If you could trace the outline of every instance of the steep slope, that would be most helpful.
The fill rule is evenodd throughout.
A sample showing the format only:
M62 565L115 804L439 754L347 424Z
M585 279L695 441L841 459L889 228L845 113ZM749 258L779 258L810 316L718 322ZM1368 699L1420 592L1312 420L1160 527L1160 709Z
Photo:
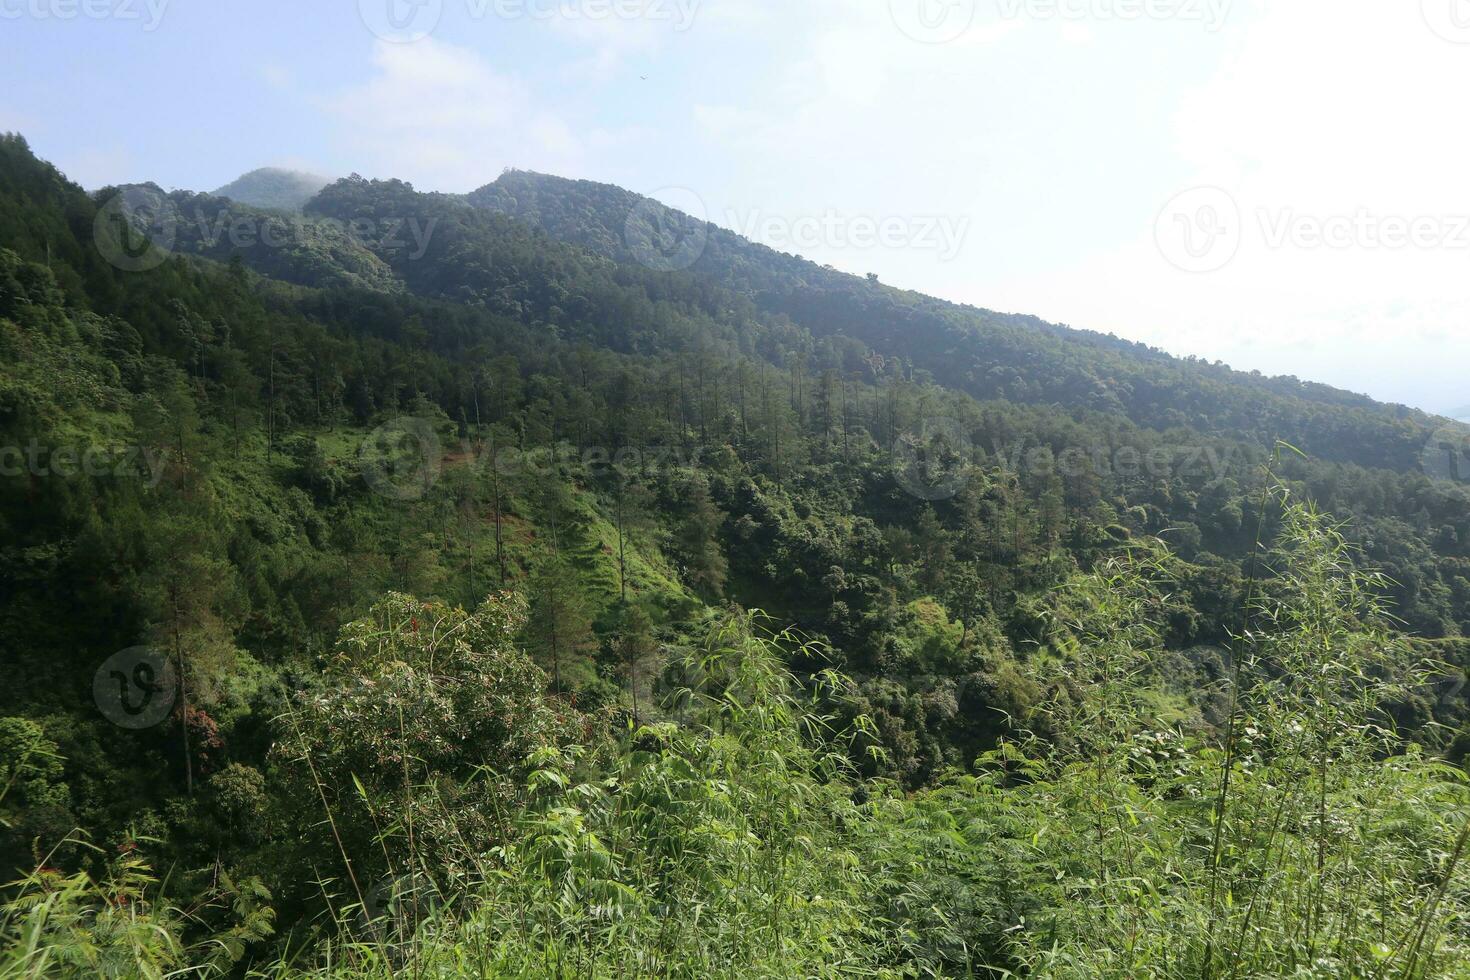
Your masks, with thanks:
M1426 478L1419 461L1436 427L1427 416L1338 391L1181 360L1113 339L1014 318L993 317L820 270L817 277L835 287L791 285L779 303L806 316L772 310L774 292L756 293L697 270L670 272L627 260L610 244L614 213L577 198L541 199L536 208L560 207L563 217L545 223L597 248L557 241L521 221L453 196L420 194L401 181L337 182L311 203L308 216L379 224L407 214L436 229L423 256L381 253L414 292L448 298L520 322L551 340L661 358L668 391L659 393L665 418L706 431L728 425L735 410L739 444L762 455L769 475L784 475L790 429L816 425L818 446L847 418L885 453L936 417L947 418L980 457L1001 463L997 485L1019 476L1027 494L1085 512L1104 499L1132 530L1192 541L1201 532L1202 551L1243 561L1251 548L1250 491L1278 438L1311 455L1283 465L1320 504L1354 520L1365 553L1392 574L1400 613L1427 637L1456 634L1470 596L1470 569L1464 561L1465 486ZM764 561L749 566L744 598L845 638L857 635L830 618L831 596L803 569L787 577ZM912 520L916 512L895 500L873 515L878 524ZM993 546L986 552L1000 569L1018 557ZM957 513L993 504L955 500ZM773 537L754 550L779 552L784 545ZM833 499L837 513L850 512L856 501ZM786 396L771 399L770 370ZM716 235L701 262L720 254ZM743 253L776 254L736 241ZM614 189L605 191L626 204L634 198ZM746 263L769 280L770 267ZM575 193L605 193L582 183ZM748 415L767 433L754 436Z
M267 167L253 170L212 192L215 196L228 198L239 203L267 209L298 211L325 186L331 182L330 178L288 169Z
M683 274L749 298L763 315L787 317L819 336L850 337L933 377L938 382L978 397L1120 414L1157 431L1184 425L1197 431L1270 442L1284 438L1315 456L1402 471L1415 468L1432 422L1427 414L1291 377L1269 378L1195 360L1177 358L1140 344L1025 317L955 304L845 274L752 242L616 186L512 170L467 196L471 204L531 223L555 237L624 263L660 264L659 246L676 251L679 266L698 254Z

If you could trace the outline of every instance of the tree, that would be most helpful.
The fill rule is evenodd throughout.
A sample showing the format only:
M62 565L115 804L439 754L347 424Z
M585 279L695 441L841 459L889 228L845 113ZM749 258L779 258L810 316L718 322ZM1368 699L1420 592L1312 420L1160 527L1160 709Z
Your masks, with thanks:
M175 498L165 519L155 527L151 563L143 578L142 589L150 614L152 642L173 660L179 688L178 714L187 792L193 793L197 750L204 746L191 746L191 729L202 729L207 738L214 723L199 709L215 699L215 681L235 661L234 628L243 615L243 598L239 593L231 563L217 556L209 528L210 512L207 495L196 489L191 496Z
M31 870L35 857L30 846L34 840L42 853L60 842L75 826L75 819L70 812L70 789L63 781L63 761L54 742L47 738L40 726L26 718L0 717L0 872L9 881Z
M324 806L342 843L329 848L363 892L352 899L361 902L380 875L423 861L434 867L482 857L462 851L465 839L490 840L506 832L500 817L519 791L518 772L533 751L565 739L566 729L544 697L546 676L514 643L526 622L524 602L510 593L491 596L473 612L390 592L362 618L342 627L321 683L301 693L289 714L279 720L275 753L286 765L303 837L322 841ZM382 828L412 826L412 839L384 833Z
M966 644L973 628L990 613L991 607L983 580L974 564L964 563L956 566L948 577L945 593L946 606L954 612L962 627L961 646Z
M639 680L652 676L659 650L653 635L653 624L647 612L641 604L634 603L623 606L617 629L615 644L619 664L627 682L633 718L636 725L639 720Z
M645 531L652 523L650 512L652 501L647 486L632 475L619 471L616 476L616 497L614 503L614 519L617 535L617 553L620 600L627 603L627 560L626 555L628 540L631 535Z
M701 474L694 474L686 484L686 513L679 530L678 544L686 565L689 581L696 589L717 598L723 595L728 569L728 562L721 548L718 536L726 516L715 504L710 495L707 479Z
M919 567L917 579L931 594L938 595L942 592L953 556L949 532L940 522L932 506L926 504L920 514L914 537Z
M187 465L200 445L200 420L194 395L185 373L163 359L150 359L148 365L150 377L148 393L137 401L134 416L140 437L147 445L174 456L178 465Z
M552 547L542 552L533 570L530 585L531 602L527 633L532 642L550 661L553 690L563 691L563 666L576 656L591 651L596 645L592 630L592 613L585 588L581 584L575 567L566 555Z

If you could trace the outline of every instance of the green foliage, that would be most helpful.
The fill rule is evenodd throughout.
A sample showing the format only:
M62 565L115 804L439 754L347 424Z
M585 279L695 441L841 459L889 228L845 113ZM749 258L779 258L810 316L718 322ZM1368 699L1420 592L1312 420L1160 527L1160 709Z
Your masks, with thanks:
M1383 726L1385 705L1399 694L1394 677L1412 677L1416 668L1401 642L1384 631L1372 577L1351 565L1343 538L1307 507L1292 504L1284 513L1282 538L1251 629L1241 637L1233 720L1222 748L1162 726L1135 695L1158 645L1147 612L1159 591L1144 587L1159 566L1097 579L1085 606L1100 613L1076 631L1084 654L1071 675L1080 687L1054 722L1071 750L1028 758L1008 751L989 754L985 764L1004 785L1019 769L1025 779L1010 795L1025 834L1015 840L1025 860L1019 887L1029 898L1023 926L1012 935L1008 954L1030 974L1045 976L1456 976L1468 957L1461 907L1467 896L1464 856L1466 785L1462 775L1425 760Z
M1415 468L1435 420L1322 387L1245 375L1030 320L953 307L772 253L716 230L692 270L661 274L630 261L624 236L631 194L513 172L467 200L354 177L327 187L298 214L266 213L206 195L138 191L187 216L169 260L146 274L112 269L91 242L99 204L8 135L0 141L0 607L9 672L0 694L0 854L7 876L0 975L263 973L593 975L1437 976L1465 972L1464 780L1432 755L1463 759L1470 608L1470 493ZM179 681L173 711L151 730L121 730L96 710L90 680L105 657L146 642L172 661ZM397 220L435 229L418 253L351 230ZM1274 462L1281 495L1254 492L1278 434L1314 453ZM237 217L258 232L248 242L209 233ZM913 481L938 477L951 495L920 502ZM268 943L265 892L286 928ZM774 633L746 607L806 631ZM1305 500L1350 520L1334 529ZM1410 656L1387 611L1413 636Z
M8 868L39 862L33 843L48 848L64 839L74 825L69 787L64 783L63 765L56 744L46 737L40 726L24 718L0 718L0 843L0 858Z
M377 877L426 866L459 873L462 863L478 860L476 853L466 853L466 840L486 843L504 835L507 816L521 805L520 766L537 749L569 741L570 721L565 712L543 698L547 678L513 643L526 621L523 601L512 595L493 596L472 613L391 593L363 618L344 627L320 681L303 690L279 725L277 752L292 785L293 815L303 833L336 851L356 902L361 902ZM319 826L324 811L331 816L329 828Z
M1145 549L1071 582L1057 602L1052 635L1057 657L1034 664L1055 695L1039 710L1055 733L1053 741L1006 741L980 759L976 771L910 797L855 773L851 751L875 733L865 717L838 725L852 682L829 670L798 680L785 664L827 659L822 646L743 612L715 619L676 662L669 723L629 728L620 747L589 739L596 720L541 700L545 681L511 644L524 613L509 599L494 599L474 615L394 595L347 629L327 665L325 690L307 695L287 723L300 748L289 760L320 809L351 888L335 875L337 930L311 950L253 969L253 975L375 977L422 974L517 976L926 976L1011 974L1043 977L1330 976L1438 977L1460 975L1470 953L1469 787L1461 773L1428 760L1381 725L1397 687L1386 667L1414 668L1377 608L1372 577L1345 561L1346 543L1310 509L1291 504L1243 649L1225 746L1159 723L1144 684L1157 657L1173 558ZM159 976L183 964L209 976L269 931L270 913L237 896L233 923L201 947L183 942L192 922L146 898L156 886L138 861L126 857L104 884L38 871L3 913L14 967ZM210 780L217 807L236 813L259 793L259 774L229 769Z
M0 977L69 980L161 980L170 976L225 977L243 959L248 948L273 934L273 912L264 904L271 897L256 881L234 882L222 876L214 893L187 910L154 902L159 884L129 842L101 880L95 882L86 874L66 876L52 869L41 868L21 882L18 895L0 909ZM227 925L212 928L210 918L225 918Z
M607 766L590 770L579 745L547 746L529 755L524 805L514 817L514 841L486 853L484 873L466 900L428 922L410 941L390 950L368 938L333 953L361 978L418 972L490 976L690 976L767 977L899 974L881 967L879 937L865 918L857 856L847 850L842 828L859 817L848 797L845 756L821 704L842 689L842 678L829 673L801 686L784 666L798 640L790 633L770 634L756 616L740 615L714 622L680 668L695 686L681 689L688 722L630 730L628 744ZM343 975L344 970L324 968L319 975Z

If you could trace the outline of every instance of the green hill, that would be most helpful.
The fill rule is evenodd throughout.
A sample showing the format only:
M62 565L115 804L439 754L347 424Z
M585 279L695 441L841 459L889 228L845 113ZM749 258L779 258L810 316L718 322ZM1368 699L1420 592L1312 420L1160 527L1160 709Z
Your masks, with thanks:
M214 196L228 198L241 204L262 208L297 212L331 180L327 178L298 171L268 167L251 171L212 192Z
M687 269L650 261L646 249L699 231L618 189L512 172L469 198L352 176L324 187L295 214L147 184L86 194L12 135L0 137L0 612L9 682L0 686L0 872L0 974L23 976L1112 976L1454 976L1468 956L1464 760L1470 745L1470 491L1453 472L1419 466L1423 450L1461 451L1435 419L1330 389L1172 358L1113 338L945 303L828 271L715 231Z

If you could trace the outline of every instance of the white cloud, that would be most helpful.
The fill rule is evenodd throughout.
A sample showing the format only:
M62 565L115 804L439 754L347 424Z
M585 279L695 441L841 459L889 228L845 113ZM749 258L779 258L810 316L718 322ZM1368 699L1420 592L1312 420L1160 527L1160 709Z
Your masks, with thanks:
M622 0L614 4L563 0L557 6L547 3L535 8L545 13L523 24L533 30L545 26L556 36L586 52L568 60L562 70L565 81L583 84L602 82L627 72L628 62L648 63L673 44L680 43L697 27L707 27L712 22L732 23L727 13L709 12L706 0Z
M538 104L526 86L513 76L497 72L476 52L430 38L411 44L376 43L372 78L327 100L323 105L345 130L343 134L365 170L411 180L429 190L469 191L494 179L508 165L554 170L575 169L583 149L572 129L552 111Z
M1130 262L1099 261L1088 278L1136 295L1158 295L1174 325L1228 357L1253 350L1255 363L1431 406L1466 401L1460 367L1470 360L1470 300L1464 288L1470 266L1470 197L1463 177L1470 166L1470 134L1447 109L1457 93L1470 92L1470 59L1427 29L1416 3L1386 5L1364 0L1296 0L1262 9L1211 82L1182 98L1175 126L1178 152L1191 169L1187 183L1221 185L1237 199L1244 219L1244 240L1232 266L1210 276L1190 277L1150 262L1143 246ZM1421 247L1384 248L1367 233L1353 232L1346 248L1294 243L1274 248L1271 231L1288 218L1311 225L1427 219L1448 240ZM1140 304L1117 295L1105 323L1117 324Z
M1416 3L1386 5L1368 0L1295 0L1267 7L1242 36L1234 53L1209 84L1182 99L1176 125L1178 151L1198 169L1233 172L1263 193L1277 194L1301 206L1371 204L1387 207L1439 207L1463 195L1465 164L1470 156L1470 133L1447 108L1456 94L1470 90L1470 62L1465 49L1446 43L1428 30Z
M1001 270L971 264L949 271L924 270L932 290L989 307L1039 315L1265 371L1298 375L1432 408L1470 402L1462 368L1470 360L1470 299L1464 288L1470 266L1470 192L1470 134L1451 107L1470 86L1468 50L1445 42L1425 26L1417 3L1385 5L1367 0L1295 0L1238 10L1225 37L1221 60L1202 84L1172 93L1172 140L1157 159L1138 141L1162 130L1156 121L1111 112L1107 120L1131 167L1112 195L1092 178L1112 149L1078 154L1076 170L1056 174L1056 192L1072 219L1056 225L1052 240L1027 243L1028 261ZM1240 248L1228 266L1207 274L1184 273L1167 263L1154 242L1154 219L1174 194L1197 185L1224 187L1238 204L1242 219ZM1356 230L1344 248L1273 241L1273 231L1289 220L1307 226L1356 224L1362 215L1373 225L1426 218L1451 241L1431 247L1383 247ZM1044 195L1030 195L1021 222L997 231L1020 241L1049 207ZM1037 150L1036 144L1015 146L999 166L1007 183L1022 179L1018 159ZM1091 53L1106 53L1124 25L1092 24ZM1080 122L1058 119L1059 138L1076 143ZM1074 66L1055 68L1064 84L1084 85ZM1044 103L1024 91L1017 99L1025 111L1036 112ZM1067 243L1091 236L1096 243L1079 253ZM1116 85L1130 75L1122 71L1097 83Z
M788 15L779 28L801 56L776 65L752 88L742 89L743 103L696 104L691 112L703 136L764 167L779 159L797 191L847 184L864 187L869 208L916 189L917 181L904 185L903 173L921 169L941 187L959 176L973 177L967 165L984 150L970 110L995 101L1000 91L987 80L992 70L981 53L1021 28L1019 24L977 25L953 44L921 45L897 29L885 3L853 5L830 0L815 0ZM883 181L874 181L873 168L889 170Z
M896 25L885 2L703 0L687 33L656 22L563 20L525 25L526 43L547 46L547 57L517 76L470 50L435 41L375 48L372 78L328 102L366 172L404 176L430 189L469 190L511 165L617 181L639 189L675 183L696 190L716 218L730 213L792 219L834 211L849 218L940 216L972 228L958 259L943 263L932 250L822 247L807 257L964 302L1040 315L1250 367L1289 372L1424 404L1470 399L1447 393L1470 352L1470 304L1461 287L1470 250L1270 247L1262 216L1324 220L1365 211L1381 217L1470 216L1470 134L1451 109L1470 87L1470 49L1437 38L1415 3L1384 5L1378 0L1295 0L1287 5L1235 0L1219 34L1193 22L1018 17L980 20L951 44L919 44ZM1169 266L1154 243L1154 218L1178 191L1205 183L1228 189L1245 216L1245 234L1234 262L1212 275L1189 275ZM647 90L591 82L622 71L634 60L653 78Z

